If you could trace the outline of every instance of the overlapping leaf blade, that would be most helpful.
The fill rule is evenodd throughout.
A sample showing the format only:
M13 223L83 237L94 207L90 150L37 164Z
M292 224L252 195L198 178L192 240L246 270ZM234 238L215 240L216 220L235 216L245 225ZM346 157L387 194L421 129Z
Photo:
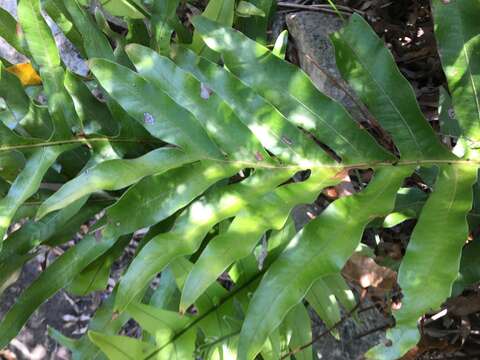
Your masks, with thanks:
M9 128L13 129L18 123L26 114L28 112L29 106L30 101L21 84L18 78L14 75L5 70L5 68L0 63L0 95L4 100L14 117L15 121Z
M40 1L32 0L20 0L18 6L18 12L19 20L25 35L25 39L30 53L38 66L43 67L52 68L60 66L60 56L52 34L40 11Z
M189 72L224 100L233 110L237 116L252 132L267 150L271 152L284 162L308 165L314 162L322 164L334 163L326 154L321 151L314 141L292 124L270 103L256 93L228 71L203 58L195 56L192 52L182 48L176 48L174 59L178 66Z
M144 178L132 187L130 187L116 203L107 209L107 216L115 233L120 234L127 234L141 228L151 226L167 218L188 204L215 183L236 173L239 169L234 166L220 166L214 163L204 162L206 163L197 163L168 171L168 172ZM131 203L136 203L136 212L131 213Z
M448 150L443 147L430 126L425 119L416 100L412 87L399 71L390 52L370 27L366 21L358 15L353 15L348 24L332 37L336 53L337 64L342 74L354 89L384 129L386 129L393 138L400 152L402 159L433 159L441 157L452 157ZM398 96L399 92L403 96Z
M174 31L174 24L179 21L176 14L176 10L179 4L179 0L154 0L152 8L152 28L154 47L159 53L169 53L171 38Z
M367 189L356 195L342 198L328 207L320 216L310 223L300 232L296 236L282 254L266 273L258 289L252 298L242 330L239 346L239 360L251 360L258 354L270 333L278 327L281 321L291 308L300 301L314 281L322 277L339 272L358 244L364 228L373 218L383 216L392 209L396 192L400 186L404 177L409 175L413 169L408 167L403 167L395 169L379 169ZM349 226L343 226L348 222Z
M198 122L189 112L179 106L165 93L160 93L149 83L136 73L125 67L103 59L98 59L90 62L90 68L103 88L135 119L139 122L154 136L164 141L180 146L188 153L199 153L207 157L221 157L218 149Z
M272 229L279 230L284 227L291 209L299 203L312 203L320 191L325 187L336 183L340 180L335 178L332 171L312 175L309 179L302 183L295 183L280 187L259 199L258 203L249 206L237 215L225 233L219 235L210 241L195 264L187 279L182 294L180 309L184 310L196 300L210 284L214 282L227 267L250 254L262 235L267 231Z
M145 358L147 354L151 353L154 348L151 344L146 343L133 338L123 336L111 335L106 335L92 331L89 331L88 335L92 342L96 345L112 360L116 359L121 360L133 360Z
M235 1L231 0L213 0L208 3L202 16L225 26L231 26L234 19L234 15ZM200 56L215 61L219 59L219 55L212 51L205 43L200 33L195 29L192 40L191 49Z
M125 50L139 73L153 84L165 92L181 106L190 111L202 124L230 158L248 161L254 161L260 157L266 159L270 157L246 126L241 123L232 110L221 98L210 90L207 86L179 68L168 58L160 56L146 47L131 45ZM236 137L229 136L233 132Z
M0 36L8 42L14 48L21 53L24 51L22 43L22 39L17 31L17 23L14 17L6 10L2 7L0 7Z
M477 18L480 11L480 4L476 1L461 0L448 2L439 0L433 0L432 7L435 24L435 33L439 49L440 56L452 97L455 113L463 132L464 136L475 143L480 140L480 61L478 57L480 49L480 25Z
M295 359L302 360L312 360L313 358L312 346L304 346L312 342L312 337L311 320L306 308L302 303L300 303L293 307L287 315L283 324L284 329L290 337L289 342L289 349L296 350ZM302 346L306 347L300 351L297 349Z
M95 24L89 14L78 4L77 0L70 1L64 1L63 3L69 14L71 19L75 26L82 35L84 40L83 42L86 54L90 58L103 58L111 60L114 60L113 51L107 39Z
M321 142L327 145L332 149L346 162L350 162L370 160L389 159L388 155L374 140L366 131L362 131L342 106L323 94L317 91L310 79L299 69L274 55L266 48L258 44L232 29L224 28L213 22L201 17L196 17L193 21L196 27L201 33L208 46L222 53L225 62L229 69L243 81L261 94L284 114L286 118L294 124L312 132Z
M133 297L139 289L132 284L147 284L153 276L164 268L174 259L179 256L192 254L200 245L207 232L216 224L222 220L235 215L244 206L255 197L259 196L286 180L292 173L288 170L272 172L267 172L260 176L256 175L245 182L224 187L208 194L192 203L187 210L180 215L171 231L164 234L160 234L149 242L136 257L120 283L119 294L117 298L116 308L122 310L132 301Z
M24 168L11 186L7 195L0 200L0 241L2 241L8 227L11 223L13 217L20 206L24 202L37 191L44 175L60 154L65 149L61 147L52 148L46 147L36 150L28 160Z
M5 347L12 338L16 335L32 313L45 301L63 287L64 287L85 267L113 245L115 239L104 239L100 243L92 236L88 236L78 244L67 251L45 270L35 281L31 286L26 289L5 316L0 324L0 347Z
M400 357L418 342L420 335L417 328L417 320L423 314L431 310L436 309L450 296L453 283L457 276L460 265L461 251L468 234L468 227L466 217L472 206L472 187L476 180L477 171L474 167L457 165L453 166L446 166L440 167L440 173L433 192L424 206L411 238L400 267L398 280L403 292L402 306L400 310L394 313L396 320L396 327L387 334L392 340L392 347L380 347L370 352L372 358L393 358Z
M82 197L101 190L116 190L124 188L137 182L145 176L162 173L172 168L180 166L185 162L189 162L192 159L184 154L180 149L166 147L155 150L139 158L130 160L118 159L110 160L99 163L65 184L51 197L41 204L36 217L41 218L51 212L65 207L76 200Z

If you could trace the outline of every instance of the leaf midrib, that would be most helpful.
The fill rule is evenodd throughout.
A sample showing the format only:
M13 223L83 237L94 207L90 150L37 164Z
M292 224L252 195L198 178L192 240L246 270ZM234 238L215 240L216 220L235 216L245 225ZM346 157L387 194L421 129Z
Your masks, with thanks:
M323 164L293 165L277 165L265 162L257 162L238 160L230 160L205 157L197 159L229 164L235 164L258 169L294 169L303 170L307 168L312 169L324 169L328 168L333 169L337 168L339 171L358 168L384 167L388 166L437 165L467 166L480 167L480 159L446 159L443 157L438 159L432 158L425 158L414 160L409 159L405 160L382 160L366 162L349 163L344 165L340 164ZM44 147L65 145L78 143L83 144L87 144L90 142L111 142L152 143L164 144L162 141L149 139L118 138L98 137L96 138L74 138L70 139L31 144L23 144L4 146L0 146L0 153L4 151L10 151L22 149L30 149L44 146Z

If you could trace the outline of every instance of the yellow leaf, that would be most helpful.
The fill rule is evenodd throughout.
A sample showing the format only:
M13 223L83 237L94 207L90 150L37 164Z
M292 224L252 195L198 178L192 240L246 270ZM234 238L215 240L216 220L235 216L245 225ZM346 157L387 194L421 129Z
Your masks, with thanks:
M23 86L38 85L42 83L41 78L32 66L31 63L23 63L19 64L13 65L5 69L8 71L16 75L20 80Z

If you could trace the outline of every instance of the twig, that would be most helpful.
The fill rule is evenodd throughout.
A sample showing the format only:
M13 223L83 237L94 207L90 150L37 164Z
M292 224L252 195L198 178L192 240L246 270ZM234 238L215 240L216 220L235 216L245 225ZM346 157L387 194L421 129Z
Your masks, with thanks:
M311 341L292 350L281 357L281 360L286 359L295 354L311 346L316 342L326 335L330 333L330 332L338 327L351 317L360 306L362 304L367 292L365 289L362 289L362 293L361 293L359 302L355 306L355 307L350 310L345 316L332 326L320 334L313 338Z
M276 6L283 8L288 8L293 9L313 11L324 12L328 13L337 14L337 11L333 9L330 5L324 4L316 4L310 5L296 4L284 2L278 2ZM349 15L354 14L352 13L357 13L363 16L365 12L358 10L345 6L337 5L338 12L342 14Z
M376 308L376 305L374 304L369 306L368 306L364 308L359 309L358 312L359 313L360 313ZM421 203L420 201L419 204Z
M392 325L388 323L383 325L375 327L357 335L353 338L357 340L361 338L369 335L378 331L385 330L391 327Z

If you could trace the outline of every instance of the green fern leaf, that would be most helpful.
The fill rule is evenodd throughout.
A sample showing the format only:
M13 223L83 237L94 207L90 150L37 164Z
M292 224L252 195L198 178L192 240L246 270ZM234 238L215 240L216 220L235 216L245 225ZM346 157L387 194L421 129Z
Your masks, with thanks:
M8 42L11 46L15 48L18 52L23 53L24 51L22 43L22 39L17 30L17 22L13 16L6 10L0 7L0 36Z
M120 237L112 247L85 268L77 275L75 277L68 286L66 290L70 293L77 296L85 296L94 291L101 291L106 289L110 275L111 267L115 260L122 255L126 246L127 246L131 239L129 235Z
M150 49L136 45L131 45L126 48L127 54L139 73L150 82L170 96L179 105L190 111L209 133L214 141L220 146L229 158L248 161L253 161L260 157L267 159L271 158L263 148L258 140L236 116L232 109L215 93L210 93L210 89L191 75L183 71L167 58L160 56ZM231 132L235 134L235 137L230 136Z
M358 15L354 14L347 25L331 38L335 46L337 63L342 74L349 82L380 124L389 132L400 152L402 159L440 158L438 157L452 158L451 154L437 139L433 130L425 120L417 102L412 87L396 67L393 57L365 20ZM399 92L403 96L398 96Z
M311 203L322 188L336 184L340 179L335 179L332 173L326 172L312 175L309 179L301 183L295 183L283 186L263 196L256 205L249 206L237 215L226 232L212 239L203 251L187 278L182 294L180 309L184 311L190 305L218 278L227 267L250 254L260 238L265 232L272 229L279 230L285 225L290 212L295 205L301 203Z
M330 290L324 280L324 278L320 278L314 282L305 297L309 304L329 329L334 327L341 319L341 313L336 298L332 295ZM338 334L335 328L331 333L338 338Z
M119 200L105 211L113 232L117 234L127 234L141 228L151 226L167 218L188 204L215 183L236 173L239 169L234 166L220 166L214 163L200 162L191 165L171 170L165 173L146 177L127 190ZM131 213L131 203L136 203L135 213Z
M396 327L386 335L392 339L392 346L375 348L368 354L373 358L395 358L400 357L418 342L420 335L417 329L417 320L423 314L431 310L439 308L443 301L450 296L453 284L458 274L460 263L461 251L468 234L468 228L466 217L471 208L473 191L472 187L476 180L477 170L472 166L444 166L440 168L440 173L432 193L425 204L411 238L400 267L398 281L404 295L401 309L394 313L396 320Z
M225 63L234 74L273 104L292 123L312 132L315 137L335 151L346 163L391 158L384 149L380 147L368 133L360 129L344 108L339 104L316 90L310 79L298 68L274 55L266 48L258 44L236 31L222 27L202 17L197 17L192 20L202 35L208 46L222 53ZM261 72L261 77L257 76Z
M30 100L24 90L19 79L14 75L5 70L2 64L0 64L0 95L4 100L8 107L9 111L12 112L15 122L7 125L10 129L16 128L15 127L21 119L25 117L29 109Z
M119 256L136 230L150 228L139 244L137 254L112 295L99 309L89 326L89 336L73 341L52 330L53 337L72 350L74 360L112 358L183 359L191 357L251 360L258 355L275 360L294 350L296 358L311 359L311 327L304 299L330 327L340 320L340 306L350 313L355 307L355 298L339 272L356 248L366 226L390 226L408 218L419 218L400 268L399 281L405 296L402 309L396 312L397 328L389 332L394 346L372 350L371 356L399 357L420 338L415 323L424 312L437 308L451 292L468 226L467 221L478 164L474 153L478 127L477 70L478 27L471 16L477 6L462 0L447 5L434 0L436 31L452 97L464 135L454 152L467 154L459 159L442 144L420 111L413 92L380 39L360 16L353 15L346 26L332 37L341 72L382 127L390 134L399 153L391 154L353 120L344 107L318 91L301 70L229 26L234 22L234 1L210 0L203 16L194 18L193 52L186 47L190 35L176 17L177 0L154 0L152 11L132 0L116 0L104 5L115 13L134 17L124 19L129 34L122 34L110 24L119 21L96 9L94 20L82 1L20 0L19 17L25 40L5 29L7 39L21 47L41 76L42 86L25 90L13 75L0 68L0 96L5 99L0 115L0 240L13 222L29 216L20 229L8 235L0 252L0 289L13 281L21 265L36 253L38 245L56 246L65 243L86 219L102 210L103 216L86 237L53 262L21 296L0 324L0 347L8 343L33 311L60 287L81 294L105 287L111 263ZM335 201L297 234L290 214L295 205L313 202L324 187L336 184L348 173L361 169L373 169L374 179L354 194ZM64 69L51 32L41 12L43 6L88 59L94 77L80 77ZM400 190L403 180L415 170L432 189L431 193ZM143 341L116 336L131 315L146 332ZM147 292L150 280L162 270L160 290ZM0 19L13 27L14 20L0 11ZM228 291L217 282L228 274ZM447 25L462 30L452 35L445 31ZM46 105L37 104L38 94L46 97ZM145 46L149 44L161 50L162 56ZM433 285L428 290L421 286L426 280ZM178 46L171 46L173 29Z
M59 27L65 35L72 43L75 47L80 53L82 57L86 57L86 53L84 47L82 35L80 31L75 26L73 17L71 16L62 0L48 0L43 2L43 6L45 11Z
M167 54L170 49L171 38L174 31L174 23L178 22L176 11L180 0L154 0L152 8L152 28L153 38L152 42L154 42L153 46L160 54Z
M478 1L460 0L448 2L436 0L431 3L435 22L435 33L439 49L440 56L452 97L455 113L464 134L467 138L475 143L480 141L480 63L478 56L480 49L480 26L477 17L480 12L480 5Z
M299 347L304 346L312 341L311 319L304 305L301 303L293 307L287 315L282 325L289 338L288 344L290 349L294 350L298 350ZM295 353L295 359L300 360L313 360L313 355L312 346L310 345Z
M18 176L10 188L8 193L4 198L0 199L0 245L3 240L5 234L16 212L22 203L24 202L37 191L44 175L57 158L65 149L65 147L61 147L49 148L47 147L36 150L27 161L25 167Z
M157 347L162 347L162 349L156 357L158 359L186 359L191 357L195 350L195 330L192 326L191 331L183 333L179 340L172 342L171 340L183 330L189 327L194 320L187 316L180 316L177 312L173 312L138 303L131 303L126 310L142 327L154 337ZM169 346L162 346L168 342Z
M111 60L114 60L114 56L113 51L107 39L95 25L89 14L86 13L79 5L76 0L69 1L64 1L63 3L68 12L73 23L83 37L84 50L89 58L103 58Z
M81 78L67 69L65 76L64 85L73 101L75 109L83 128L84 134L100 134L108 136L114 136L118 135L120 125L118 124L118 120L114 119L111 113L106 106L95 98Z
M206 18L210 19L218 23L229 27L232 25L234 18L235 1L231 0L213 0L208 2L207 6L202 14ZM192 43L189 47L197 54L202 57L216 62L220 56L207 47L197 28L196 27L193 36Z
M306 226L291 242L276 262L271 266L253 297L243 326L239 346L239 359L253 359L260 351L269 334L280 325L280 322L292 307L300 301L315 280L334 273L339 272L360 241L361 235L368 222L374 218L383 216L393 208L394 197L404 178L412 172L413 168L404 167L395 169L384 169L378 170L375 176L366 189L357 195L338 199L317 218ZM346 229L345 223L350 224Z
M178 66L190 73L221 97L233 110L237 116L261 142L264 147L275 155L281 160L287 163L301 164L306 166L314 162L322 164L332 163L331 158L321 151L315 143L294 125L290 124L274 106L256 93L229 72L217 66L208 60L198 57L186 49L177 48L174 59Z
M163 269L176 257L193 253L200 245L202 240L210 229L217 223L222 220L235 215L253 197L258 197L286 179L291 173L285 171L269 172L250 178L243 182L222 188L218 191L213 191L192 203L185 212L181 214L171 231L153 238L136 257L125 275L121 280L115 309L123 310L132 300L139 287L132 284L147 284L155 274Z
M60 66L60 56L58 51L52 34L46 22L40 12L40 0L20 0L18 6L18 13L19 21L24 32L24 37L28 46L29 51L38 67L54 68Z
M143 178L150 175L156 174L157 176L173 168L194 160L184 154L181 150L174 148L160 148L136 159L127 160L119 159L104 161L92 167L64 185L53 195L42 204L39 209L37 215L38 219L55 210L61 209L82 197L101 190L116 190L121 189L136 183Z
M140 123L154 136L164 141L180 146L188 153L198 153L208 157L221 158L218 148L212 141L196 119L188 112L179 106L166 94L158 91L148 82L136 73L125 67L103 59L97 59L90 62L90 68L102 86L128 113Z
M133 338L123 336L107 335L98 332L90 331L88 335L92 342L100 348L107 355L110 360L135 360L143 358L155 348L152 345Z

